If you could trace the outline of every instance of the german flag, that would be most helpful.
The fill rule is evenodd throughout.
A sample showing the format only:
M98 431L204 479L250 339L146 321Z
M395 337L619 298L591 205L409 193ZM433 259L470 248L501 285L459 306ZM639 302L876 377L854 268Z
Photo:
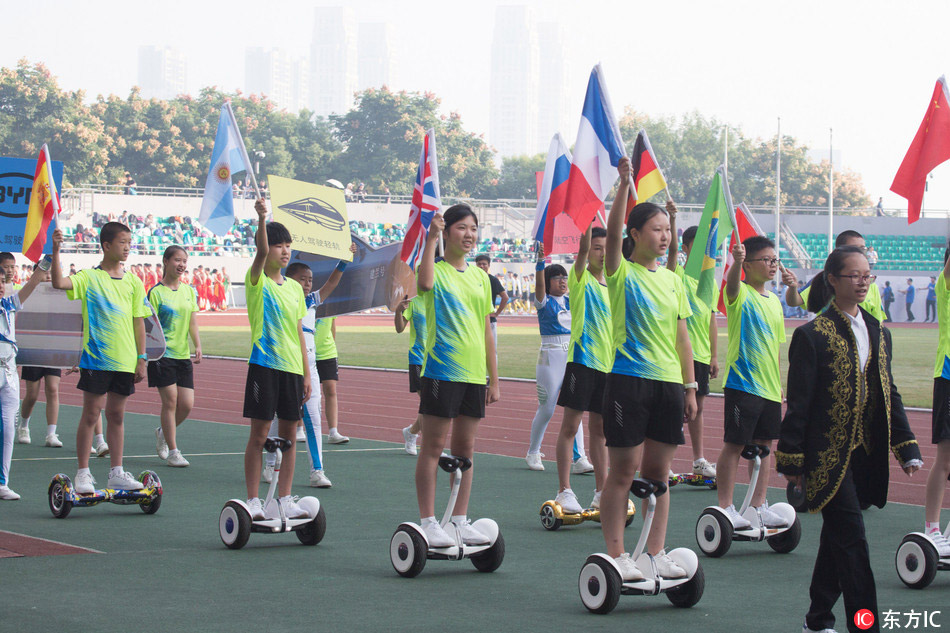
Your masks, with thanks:
M659 167L645 130L641 129L637 136L632 155L632 172L637 201L645 202L655 194L666 189L667 185Z
M51 169L51 161L46 143L40 150L33 182L23 241L23 254L34 263L38 262L42 255L50 224L58 214L60 208L59 199Z

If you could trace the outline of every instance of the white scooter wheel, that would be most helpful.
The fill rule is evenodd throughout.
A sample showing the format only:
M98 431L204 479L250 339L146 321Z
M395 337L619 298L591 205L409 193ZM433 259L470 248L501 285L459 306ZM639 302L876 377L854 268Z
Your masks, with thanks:
M423 569L426 563L428 548L427 541L412 527L400 526L396 531L391 539L390 552L392 565L399 575L408 578L416 577Z
M919 534L908 534L902 541L896 555L895 563L898 575L903 583L911 588L922 589L928 586L935 578L938 566L938 553L932 543Z
M606 614L612 611L618 603L621 592L622 580L616 568L602 557L595 555L588 558L580 573L578 581L579 591L582 602L589 611L599 614Z
M219 532L223 543L230 549L239 549L246 545L250 535L251 527L251 517L244 507L233 501L228 501L222 511L219 518Z
M705 555L712 557L720 557L726 554L731 546L734 532L734 528L730 520L719 511L707 508L702 513L697 521L696 528L696 538L698 546Z

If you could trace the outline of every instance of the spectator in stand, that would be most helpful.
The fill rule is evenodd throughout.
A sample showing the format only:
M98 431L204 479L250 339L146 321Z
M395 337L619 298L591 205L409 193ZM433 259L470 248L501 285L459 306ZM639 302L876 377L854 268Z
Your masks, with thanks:
M357 202L362 204L365 200L366 194L365 184L363 182L359 182L355 193Z
M916 290L913 284L913 278L907 278L907 288L899 290L900 293L905 295L905 302L907 318L907 322L914 322L915 318L912 311L912 307L915 297Z
M876 251L872 245L868 245L868 249L866 255L872 269L872 271L878 260L878 255Z
M894 293L889 281L885 281L885 287L881 294L885 316L884 323L888 323L893 321L890 312L890 306L895 300Z
M125 176L124 191L125 195L137 195L137 183L131 175L130 172L126 171Z
M345 202L353 202L354 200L353 184L348 182L344 190Z
M936 276L931 276L927 289L925 322L937 323L937 312L936 307L937 303L936 288Z
M391 202L391 194L390 190L388 186L384 185L383 190L383 194L385 198L385 203L388 204Z

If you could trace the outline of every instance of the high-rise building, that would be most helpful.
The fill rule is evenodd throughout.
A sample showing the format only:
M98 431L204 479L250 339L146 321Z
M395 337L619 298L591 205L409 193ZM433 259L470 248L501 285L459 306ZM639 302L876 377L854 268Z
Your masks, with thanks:
M392 29L388 23L361 23L359 27L358 48L358 87L360 91L369 88L379 88L383 86L391 86L394 63Z
M492 47L490 93L490 110L489 133L490 141L501 157L534 153L538 152L538 111L539 69L540 65L538 35L532 10L525 6L499 6L496 10Z
M316 7L311 51L311 84L310 100L317 115L344 114L349 110L358 87L357 26L352 8L347 7Z
M268 50L258 47L246 49L245 68L245 90L250 94L260 94L266 96L278 106L292 112L309 107L308 99L310 78L308 61L300 59L293 59L284 51L276 48Z
M169 47L147 46L140 46L138 53L138 83L141 89L141 94L143 98L171 99L186 92L187 66L184 55L179 50Z
M572 121L570 109L572 92L569 83L568 55L566 53L566 39L563 28L560 24L552 22L543 22L538 25L540 59L538 101L537 138L536 152L547 152L551 139L556 132L560 132L565 139L572 139L576 131L577 120Z

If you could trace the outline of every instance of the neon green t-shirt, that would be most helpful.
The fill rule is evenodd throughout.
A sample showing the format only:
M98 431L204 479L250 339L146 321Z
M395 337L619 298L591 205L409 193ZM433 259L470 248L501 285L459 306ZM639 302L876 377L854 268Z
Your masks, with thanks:
M338 357L338 352L334 336L333 337L332 327L335 317L331 318L323 318L316 321L314 330L315 360L319 361L331 359Z
M407 308L403 313L403 318L410 324L410 335L412 342L408 355L408 365L422 365L425 353L426 329L426 321L425 304L424 299L417 294L410 302Z
M461 272L442 259L434 265L434 284L432 290L420 293L425 303L426 329L425 355L422 373L423 377L461 383L486 384L487 368L485 338L486 318L492 311L491 288L487 273L477 266L469 265Z
M148 293L149 301L156 312L162 327L166 342L166 351L163 357L175 359L190 359L190 352L188 338L190 327L191 314L198 311L196 294L194 288L182 282L177 290L173 290L159 282Z
M882 305L880 291L876 283L870 283L865 300L858 304L865 310L874 317L881 323L883 323L885 316ZM811 285L801 291L800 294L806 308Z
M946 278L942 271L938 275L936 284L937 310L939 332L938 345L934 374L934 378L940 377L950 380L950 290L948 290Z
M251 331L252 347L249 363L300 375L304 375L304 362L297 325L306 314L306 303L302 288L298 282L286 276L282 284L278 284L262 272L256 285L251 283L251 273L249 269L245 278L245 290Z
M568 277L571 319L571 334L568 361L580 364L592 369L606 373L610 372L614 356L614 347L611 341L611 320L610 301L607 286L602 284L586 269L578 279L575 267L571 266Z
M691 312L691 316L687 320L687 326L693 354L694 361L709 365L711 360L710 324L719 301L719 289L715 287L712 299L712 305L708 306L696 296L699 281L685 274L685 269L677 264L676 273L684 283Z
M782 389L779 366L780 343L786 340L782 307L778 297L768 290L765 297L743 282L734 301L730 302L729 297L725 297L728 327L727 369L724 378L724 387L755 395L771 401L781 402Z
M66 292L69 300L80 300L82 305L83 345L79 366L85 369L133 373L136 367L138 352L134 334L133 319L152 317L152 308L147 302L144 285L133 272L127 272L120 278L113 278L105 271L98 267L82 270L70 277L73 287Z
M637 263L625 259L616 271L607 277L615 354L611 373L631 376L658 381L682 384L682 370L676 347L678 320L687 318L691 315L684 284L676 275L663 266L652 271Z

